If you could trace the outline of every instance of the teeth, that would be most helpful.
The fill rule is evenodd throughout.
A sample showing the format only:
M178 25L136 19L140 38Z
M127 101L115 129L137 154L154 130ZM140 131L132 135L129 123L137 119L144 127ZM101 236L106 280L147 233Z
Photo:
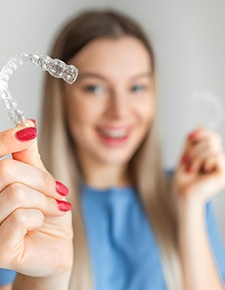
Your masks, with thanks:
M127 131L123 130L102 130L102 131L106 136L114 138L121 138L126 136L127 135Z

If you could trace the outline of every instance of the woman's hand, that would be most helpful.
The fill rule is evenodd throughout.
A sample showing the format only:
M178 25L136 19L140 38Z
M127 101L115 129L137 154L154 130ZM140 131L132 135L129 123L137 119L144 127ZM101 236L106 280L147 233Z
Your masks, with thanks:
M71 219L71 205L65 201L65 196L68 192L67 188L62 184L58 182L46 171L38 153L35 129L28 129L25 127L17 127L0 133L0 157L12 153L13 159L4 159L0 161L0 267L14 270L28 276L39 277L45 277L62 274L71 269L73 261L72 230Z
M186 142L184 150L174 175L172 183L172 189L175 200L176 203L189 201L196 202L203 204L213 196L222 190L225 185L225 157L222 145L221 137L216 133L209 131L204 128L198 128L188 136Z
M220 290L224 289L220 278L218 272L206 229L205 212L205 205L208 200L222 190L225 185L225 159L220 136L203 128L198 128L188 136L183 153L176 170L172 182L172 195L177 216L177 235L178 245L183 273L184 289L190 289L194 290L203 289L207 290L212 289Z

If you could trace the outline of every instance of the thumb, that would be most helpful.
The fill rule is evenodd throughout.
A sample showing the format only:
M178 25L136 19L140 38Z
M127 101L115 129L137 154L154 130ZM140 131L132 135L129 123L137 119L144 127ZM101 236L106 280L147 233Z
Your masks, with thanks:
M26 120L26 123L31 127L26 127L22 129L20 128L22 127L16 127L15 129L19 128L19 131L17 131L17 137L19 132L20 134L18 135L23 137L20 139L25 139L25 141L27 141L26 138L28 133L28 138L30 138L30 130L32 133L32 141L30 141L26 142L19 140L19 142L24 143L28 143L26 144L27 146L26 147L12 153L12 158L15 160L23 162L38 168L44 171L46 171L46 170L41 159L40 154L38 149L37 136L36 121ZM27 128L35 128L35 130L31 130Z

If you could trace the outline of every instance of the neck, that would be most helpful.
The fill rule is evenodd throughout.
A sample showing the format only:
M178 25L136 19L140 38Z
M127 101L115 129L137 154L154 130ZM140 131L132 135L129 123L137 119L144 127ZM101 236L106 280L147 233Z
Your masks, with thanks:
M126 186L131 183L128 177L127 167L126 163L125 165L111 164L107 165L103 164L104 165L94 162L88 162L88 163L83 160L83 162L81 162L81 166L83 173L85 182L89 185L96 188L105 188L115 186L119 187Z

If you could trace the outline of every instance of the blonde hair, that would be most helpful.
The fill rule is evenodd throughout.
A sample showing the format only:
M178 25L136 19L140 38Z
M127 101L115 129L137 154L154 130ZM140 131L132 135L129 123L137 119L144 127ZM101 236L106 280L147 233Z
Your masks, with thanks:
M90 265L90 260L84 224L82 217L79 195L79 182L81 178L81 174L77 163L76 154L70 134L66 123L65 108L65 103L63 97L63 87L60 80L47 76L44 90L41 138L40 150L45 165L55 178L63 182L69 186L70 190L69 198L73 205L74 249L74 266L71 281L71 289L76 290L88 290L92 289L92 273ZM129 162L128 167L129 172L137 192L148 216L156 236L159 245L163 267L168 289L172 290L181 289L181 269L179 263L179 259L176 235L176 222L173 213L172 204L168 195L168 183L162 166L158 125L158 114L157 112L155 118L148 134L133 157ZM148 39L142 29L135 21L120 13L109 10L105 11L92 11L84 12L67 24L58 37L51 54L52 58L59 58L67 62L92 40L102 37L118 38L127 35L133 36L141 41L149 52L153 72L155 76L155 63L153 51Z

